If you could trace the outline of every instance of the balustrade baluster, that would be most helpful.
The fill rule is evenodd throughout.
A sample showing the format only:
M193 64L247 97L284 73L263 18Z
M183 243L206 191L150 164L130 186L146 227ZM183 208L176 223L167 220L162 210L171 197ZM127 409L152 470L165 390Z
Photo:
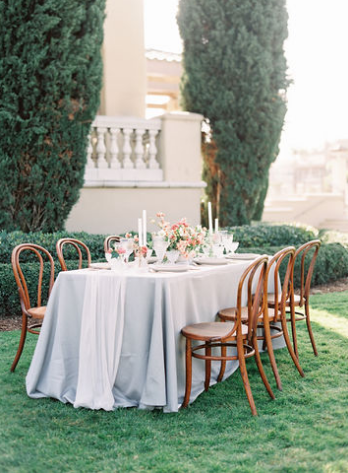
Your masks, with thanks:
M118 159L118 156L119 150L117 141L120 130L119 128L110 128L110 168L113 168L118 169L121 167L120 162Z
M91 132L88 136L87 155L87 167L90 168L94 168L95 166L95 162L92 158L93 154L93 148L92 139L92 135Z
M135 132L136 136L135 155L136 156L135 167L138 169L142 169L146 168L146 165L144 161L144 151L145 151L143 143L143 136L146 130L142 129L136 129Z
M157 152L156 141L156 137L158 133L158 130L149 130L149 168L152 169L157 169L159 168L159 164L157 160L156 161Z
M128 169L132 168L134 167L133 163L130 158L132 151L132 150L130 142L130 137L132 133L133 130L128 128L124 128L123 131L123 136L124 140L123 147L123 168Z
M97 156L97 162L98 168L107 168L108 166L106 154L105 135L107 131L107 129L102 127L98 127L97 130L97 144L96 148Z

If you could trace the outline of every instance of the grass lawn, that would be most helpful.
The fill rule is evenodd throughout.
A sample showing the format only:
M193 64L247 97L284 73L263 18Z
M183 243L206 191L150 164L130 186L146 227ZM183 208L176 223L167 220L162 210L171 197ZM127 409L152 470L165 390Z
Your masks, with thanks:
M142 411L135 409L120 409L114 412L80 410L50 399L33 400L26 396L25 377L37 338L29 333L24 352L14 375L9 369L17 348L19 331L0 333L0 472L126 472L130 471L181 472L348 472L348 292L315 295L311 297L313 326L320 357L313 357L304 322L298 322L300 360L306 375L304 379L300 377L285 349L275 352L283 385L283 393L276 390L267 355L263 355L264 364L276 396L276 401L271 401L263 386L253 359L248 360L250 380L259 415L256 419L251 415L239 373L201 395L189 408L176 414L164 414L159 411Z

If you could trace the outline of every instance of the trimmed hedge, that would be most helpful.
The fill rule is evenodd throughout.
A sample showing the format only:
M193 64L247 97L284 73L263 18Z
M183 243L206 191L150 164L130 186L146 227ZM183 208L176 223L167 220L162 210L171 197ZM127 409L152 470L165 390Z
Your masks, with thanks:
M318 238L318 232L312 228L303 226L287 225L271 225L262 223L248 226L232 227L228 229L234 234L234 241L239 241L243 248L259 247L274 246L279 246L284 248L286 246L293 246L297 247L311 240Z
M348 277L348 251L341 243L330 243L328 244L322 244L317 257L312 280L312 286L324 284ZM281 246L271 246L240 248L239 253L262 253L270 255L274 255L278 251L289 245L283 245ZM298 258L295 263L294 278L294 284L297 289L300 285L300 266L301 262ZM309 253L305 263L305 270L307 271L310 261L310 253ZM282 271L285 268L281 268L281 276L283 276Z
M15 246L24 243L34 243L44 247L49 251L54 258L56 258L56 242L61 238L69 237L78 239L84 242L89 248L91 252L92 259L96 260L104 257L103 243L106 235L96 234L90 234L83 232L78 232L70 233L65 231L50 233L35 232L31 233L25 233L20 231L10 232L1 231L0 234L0 263L10 263L12 251ZM29 253L28 256L24 255L21 261L25 261L26 257L34 261L36 256ZM76 258L76 251L75 253L67 251L67 259Z
M0 318L9 315L20 315L21 313L17 288L12 271L11 258L12 249L20 243L31 242L41 245L48 249L56 261L56 277L61 269L56 257L55 244L58 239L69 236L82 240L90 249L93 261L104 260L103 242L106 235L93 235L81 232L77 233L60 232L52 233L35 233L27 234L20 232L0 232L0 296L2 302L0 306ZM261 224L257 225L231 228L234 234L234 240L240 242L239 252L265 253L272 255L286 246L292 245L296 247L319 236L313 229L288 225L269 225ZM312 285L325 284L348 276L348 251L344 245L338 242L330 243L333 239L331 234L322 233L320 236L324 242L320 248L313 276ZM30 288L35 294L37 281L37 264L27 261L22 266ZM296 261L297 267L295 271L295 286L299 286L299 267L300 261ZM47 276L43 284L43 295L47 294L48 282L48 269L46 269ZM77 261L75 259L67 262L69 269L76 269ZM71 255L71 258L76 258L76 253ZM341 242L346 243L344 235Z
M0 296L1 300L0 311L0 318L9 315L14 316L21 315L20 299L11 264L0 263ZM21 268L24 274L28 287L30 299L32 304L36 304L39 266L36 262L29 262L21 264ZM46 304L47 300L50 274L50 267L49 263L45 263L42 287L42 305ZM78 261L70 261L66 263L69 270L77 269ZM60 271L60 266L58 262L55 265L55 278L57 277Z

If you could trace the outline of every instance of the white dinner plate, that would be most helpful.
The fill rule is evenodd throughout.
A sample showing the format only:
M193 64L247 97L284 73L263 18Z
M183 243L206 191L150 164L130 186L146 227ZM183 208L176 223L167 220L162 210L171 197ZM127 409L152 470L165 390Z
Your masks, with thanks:
M238 254L226 255L226 258L230 259L241 260L251 260L256 258L261 255L257 254L249 253L240 253Z
M110 264L107 262L102 262L98 263L92 263L90 264L90 268L99 269L111 269Z
M145 260L148 262L146 263L150 264L154 263L159 260L158 259L156 256L151 256Z
M180 265L160 264L153 264L150 268L158 272L184 272L189 270L188 266Z
M194 262L198 264L213 265L224 265L228 264L228 262L225 258L209 257L200 257L202 258L198 258L194 259Z

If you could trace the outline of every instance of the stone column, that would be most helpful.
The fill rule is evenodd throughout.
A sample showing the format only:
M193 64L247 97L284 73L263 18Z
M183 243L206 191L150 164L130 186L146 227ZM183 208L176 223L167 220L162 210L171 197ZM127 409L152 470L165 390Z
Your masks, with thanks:
M171 112L161 116L162 122L162 126L160 146L161 166L163 170L165 180L169 182L189 182L202 184L201 127L203 118L202 115L185 112Z
M99 114L111 116L131 116L145 118L146 74L146 65L144 45L144 27L143 0L107 0L106 9L106 17L104 25L103 59L104 65L103 87Z

